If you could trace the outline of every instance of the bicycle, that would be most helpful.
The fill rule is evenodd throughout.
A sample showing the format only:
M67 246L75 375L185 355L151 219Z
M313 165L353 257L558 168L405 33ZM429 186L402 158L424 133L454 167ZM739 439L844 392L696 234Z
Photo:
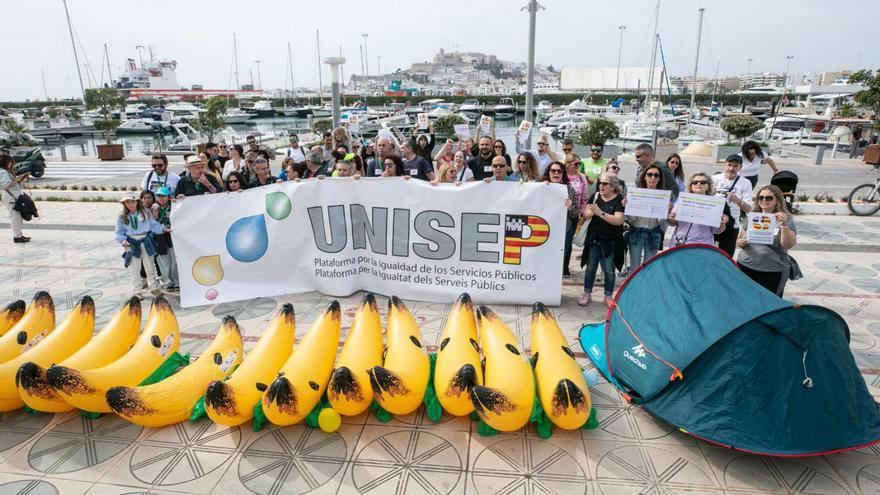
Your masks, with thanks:
M853 189L848 198L848 207L853 214L857 216L871 216L880 210L880 177L879 175L874 184L862 184ZM880 171L880 163L872 164L874 169Z

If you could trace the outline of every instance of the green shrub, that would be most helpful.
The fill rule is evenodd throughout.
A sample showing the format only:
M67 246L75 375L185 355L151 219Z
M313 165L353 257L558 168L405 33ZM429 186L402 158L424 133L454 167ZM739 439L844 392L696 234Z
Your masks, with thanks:
M438 136L447 137L455 136L454 126L467 123L467 120L462 116L455 114L451 114L440 117L433 122L434 131Z
M741 140L743 140L763 128L764 124L758 119L752 116L733 116L722 119L721 126L723 130Z
M620 131L616 123L605 117L597 117L587 121L587 122L581 129L577 140L578 144L588 146L594 144L604 144L608 141L619 137Z

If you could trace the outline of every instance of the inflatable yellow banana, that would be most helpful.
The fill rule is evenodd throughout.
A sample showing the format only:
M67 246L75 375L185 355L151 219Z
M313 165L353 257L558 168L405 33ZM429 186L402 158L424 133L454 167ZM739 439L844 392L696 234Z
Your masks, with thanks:
M352 323L351 329L336 362L336 366L330 379L328 387L328 398L333 408L342 415L353 416L364 412L370 405L373 399L373 394L367 370L382 364L382 333L381 320L374 294L366 292Z
M483 383L476 323L473 306L469 295L465 293L460 295L448 316L440 338L439 349L437 353L434 376L434 385L440 405L451 415L460 416L468 414L474 410L469 394L470 387Z
M147 378L173 354L179 349L179 330L177 320L167 300L161 296L153 299L151 310L145 327L135 343L122 357L103 367L85 370L66 366L52 366L47 371L47 381L61 398L74 407L90 412L101 413L109 413L112 409L106 404L105 395L110 386L136 386Z
M106 326L87 343L67 359L61 362L61 365L76 369L89 369L105 366L118 359L129 350L137 337L141 321L141 302L137 297L132 297ZM63 400L47 382L45 368L36 362L30 361L23 364L18 371L16 381L19 395L26 405L37 411L57 413L72 410L73 406Z
M92 336L94 330L95 312L94 302L90 296L84 296L71 311L61 324L51 333L37 345L18 356L0 365L0 411L9 411L23 407L24 403L19 395L16 387L21 366L28 361L44 367L63 360L67 358L81 348Z
M312 325L308 333L294 348L293 352L262 397L262 408L268 420L274 424L283 426L295 424L303 420L318 403L321 399L332 371L338 347L341 324L340 304L334 300L328 306L323 313Z
M134 387L118 386L109 389L106 394L107 403L113 411L130 422L143 426L158 427L179 423L188 419L194 405L204 393L207 386L211 381L225 378L241 362L243 353L242 339L239 326L233 316L225 316L219 330L211 344L195 362L162 381L150 385Z
M263 392L289 357L293 348L295 331L295 318L294 309L291 304L284 304L265 332L243 362L227 381L215 380L208 385L205 395L205 408L209 417L216 423L228 426L236 426L252 418L254 406L260 401Z
M534 400L535 388L533 373L518 347L515 336L497 315L485 306L481 306L478 311L478 317L481 345L485 359L484 372L485 386L476 385L471 388L470 395L475 410L484 422L496 430L508 432L517 430L525 425L529 420Z
M538 396L546 414L553 423L560 428L570 430L581 428L589 418L591 407L590 395L581 368L575 360L573 351L568 347L568 343L551 312L541 302L534 304L531 321L531 336L532 358L537 385Z
M396 296L391 296L387 318L387 346L383 366L375 366L369 370L370 382L375 398L381 407L392 414L401 415L409 414L418 408L423 400L428 383L430 371L430 362L421 340L421 335L417 323L403 302Z
M55 329L55 310L54 303L48 292L39 291L34 294L32 302L20 320L0 338L0 363L5 363L33 347Z
M23 317L27 306L23 300L17 300L8 304L0 313L0 337L8 331Z

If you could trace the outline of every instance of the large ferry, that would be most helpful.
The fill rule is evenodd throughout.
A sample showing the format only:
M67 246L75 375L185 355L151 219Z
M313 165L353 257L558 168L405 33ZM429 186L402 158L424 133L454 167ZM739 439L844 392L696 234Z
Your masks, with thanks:
M261 90L245 89L204 89L200 86L194 86L190 89L181 87L177 79L176 72L177 64L176 60L156 59L151 56L149 60L141 62L140 67L133 58L127 59L125 72L114 82L114 86L126 97L141 98L169 98L185 100L198 100L216 96L239 98L258 98L264 95Z

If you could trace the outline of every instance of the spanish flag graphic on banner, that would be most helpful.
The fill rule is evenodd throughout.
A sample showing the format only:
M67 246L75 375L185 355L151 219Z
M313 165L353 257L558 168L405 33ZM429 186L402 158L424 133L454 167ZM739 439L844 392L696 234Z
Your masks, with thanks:
M503 260L505 264L519 265L521 261L521 252L523 247L536 247L545 243L549 236L549 225L543 218L531 215L505 215L505 224L504 255Z

